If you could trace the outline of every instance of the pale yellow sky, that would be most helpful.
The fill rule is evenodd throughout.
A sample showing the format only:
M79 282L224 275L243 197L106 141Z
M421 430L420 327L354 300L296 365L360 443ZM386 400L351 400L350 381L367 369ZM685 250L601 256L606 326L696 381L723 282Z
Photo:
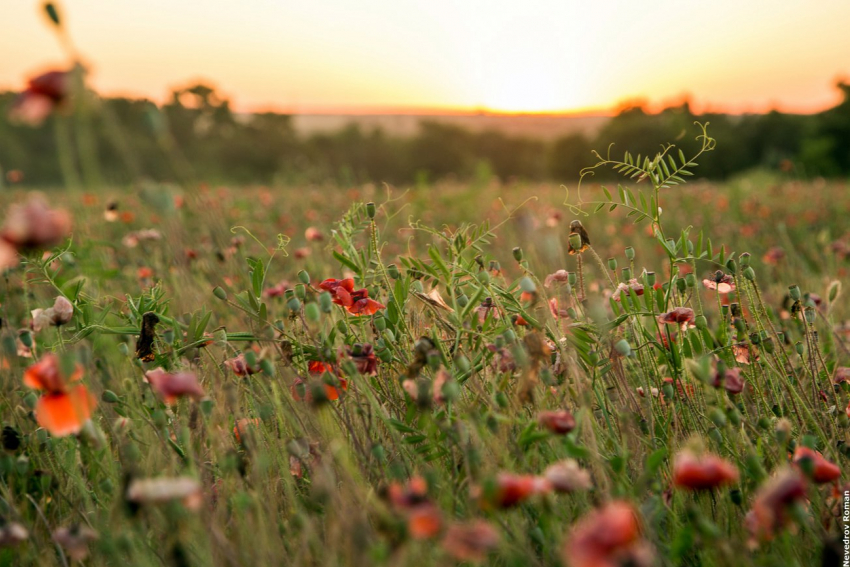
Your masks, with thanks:
M572 111L610 108L623 100L641 98L660 104L689 96L698 107L738 112L777 108L788 111L815 111L836 103L835 80L850 77L850 0L663 0L641 1L497 0L241 0L66 0L59 4L74 42L92 69L91 82L100 92L166 99L170 89L200 78L213 83L241 110L275 109L289 111L355 110L476 109L513 112ZM4 0L0 5L0 89L20 89L28 75L66 61L41 12L40 1Z

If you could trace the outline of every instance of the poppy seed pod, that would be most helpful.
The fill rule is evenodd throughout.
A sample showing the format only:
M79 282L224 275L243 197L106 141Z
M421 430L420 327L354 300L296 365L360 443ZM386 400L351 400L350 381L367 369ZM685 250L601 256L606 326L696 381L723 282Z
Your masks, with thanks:
M392 279L396 280L400 278L400 273L397 265L395 264L391 264L387 266L387 271L389 275Z
M521 262L523 258L523 252L521 248L519 247L514 247L512 251L512 253L514 258L517 262Z
M703 330L707 329L708 325L707 322L707 318L703 315L698 315L695 319L695 325L699 330Z
M300 270L297 275L298 278L301 283L306 285L310 283L310 278L309 273L305 270Z
M569 244L571 250L580 251L582 247L581 237L578 233L574 233L569 235Z
M655 272L645 272L645 282L648 287L652 287L655 285L656 281L656 276Z
M811 307L806 307L804 310L804 316L806 321L809 325L813 325L815 321L816 317L816 310Z
M630 247L625 248L625 255L628 260L634 260L635 256L635 251L633 247L629 246Z
M376 206L374 202L370 202L366 204L366 209L367 215L370 219L374 219L376 214Z
M789 295L793 301L798 301L801 297L801 293L800 289L798 285L793 285L788 287Z
M621 278L623 282L627 282L631 280L632 278L632 272L630 268L626 267L624 267L621 271Z
M568 272L568 284L572 286L574 286L577 282L577 276L575 272Z
M693 288L695 287L697 282L696 277L693 273L688 273L685 277L685 283L688 288Z
M631 348L629 344L625 339L620 339L614 346L616 351L622 356L629 356L631 353Z
M684 279L678 278L676 281L677 290L681 293L685 293L687 286L686 282Z
M608 259L608 268L612 271L616 271L618 264L616 259L612 257Z
M227 295L224 289L219 286L216 286L213 290L213 294L219 299L223 301L227 299Z
M756 278L755 273L752 267L748 266L743 270L743 274L745 278L749 280L754 282Z

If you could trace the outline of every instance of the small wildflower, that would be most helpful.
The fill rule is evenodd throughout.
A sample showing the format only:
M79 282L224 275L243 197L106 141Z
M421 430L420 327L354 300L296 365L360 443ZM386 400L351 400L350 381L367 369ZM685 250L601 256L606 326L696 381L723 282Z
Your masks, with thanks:
M787 509L795 503L804 501L806 496L806 485L804 479L799 472L785 468L764 484L757 494L752 507L745 517L745 525L755 540L766 541L772 539L776 532L784 526L787 521Z
M703 279L702 283L708 290L716 291L720 294L728 294L736 290L735 278L718 270L710 279Z
M543 473L543 477L549 484L554 492L567 493L590 489L592 485L589 471L583 469L579 466L578 462L572 459L568 459L551 464L547 467Z
M694 322L695 316L693 309L684 307L677 307L671 311L658 316L658 321L663 324L677 324L684 327Z
M793 456L793 462L800 467L806 472L810 472L812 479L816 483L821 484L831 482L837 480L840 476L841 472L838 466L825 458L820 452L811 449L802 445L798 445ZM811 462L811 471L808 470L809 467L803 465L804 460Z
M146 379L156 393L163 398L166 403L171 404L175 403L178 398L186 396L190 397L196 400L203 398L205 394L199 383L195 373L186 371L167 372L161 368L156 368L145 373Z
M563 555L565 562L573 567L604 567L626 564L642 566L651 564L651 556L648 548L640 536L640 528L636 512L630 504L620 501L614 501L585 516L573 527L565 545Z
M26 369L24 376L24 383L27 387L45 391L36 404L35 413L37 422L53 435L59 437L79 433L90 417L98 402L84 385L71 386L70 384L80 380L83 374L82 365L76 364L72 375L68 377L63 375L58 355L52 354L43 356L40 361Z
M500 539L498 531L490 524L482 520L478 520L468 523L451 525L447 530L445 535L441 542L443 549L450 555L458 561L481 562L485 560L488 554L498 546Z
M569 411L565 410L554 410L552 411L543 411L539 413L538 420L541 426L553 433L564 435L568 433L574 429L576 424L575 419Z

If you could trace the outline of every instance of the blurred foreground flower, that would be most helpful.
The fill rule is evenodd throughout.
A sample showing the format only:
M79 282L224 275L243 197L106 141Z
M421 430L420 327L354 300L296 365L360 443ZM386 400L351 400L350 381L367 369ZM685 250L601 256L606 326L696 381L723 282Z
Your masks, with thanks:
M567 459L549 465L544 471L543 476L553 491L561 493L568 493L580 490L586 490L591 488L592 484L589 471L582 469L574 459Z
M126 498L131 502L139 504L153 504L179 500L190 510L197 510L202 502L201 484L197 479L185 476L179 477L163 477L140 479L135 479L131 481L127 489Z
M0 548L15 546L29 538L29 533L23 525L14 522L10 522L0 526Z
M52 535L53 540L61 546L67 553L70 558L75 561L83 561L89 554L89 544L99 538L98 533L88 527L75 525L69 528L65 527L55 530Z
M730 484L738 481L738 472L735 466L718 456L711 454L696 455L689 450L684 450L676 455L673 468L673 482L675 486L691 490L710 490L725 484Z
M25 203L16 203L9 206L7 210L5 222L0 230L0 270L14 266L18 263L17 252L51 247L59 243L71 233L71 219L67 211L59 209L50 209L43 197L37 193L31 193Z
M804 502L806 497L806 485L804 479L800 473L789 468L785 468L764 484L757 494L752 507L745 517L746 526L755 540L766 541L772 539L776 532L784 526L787 521L788 511L795 504Z
M20 93L12 105L9 114L10 121L36 126L40 125L54 109L61 107L68 98L71 88L71 72L65 71L53 70L29 79L27 89Z
M450 525L441 543L444 550L458 561L480 562L485 560L488 553L492 551L498 546L500 539L498 531L490 524L482 520L478 520L468 523Z
M64 376L58 356L51 353L44 356L40 361L26 369L23 382L27 387L45 391L36 404L35 413L37 422L54 436L65 436L78 433L90 418L97 402L84 385L71 386L68 384L81 380L83 373L82 365L75 364L73 372L69 377Z
M32 331L39 332L48 326L60 326L69 322L73 319L74 308L72 303L62 295L57 296L52 307L45 309L36 309L31 312L32 320Z
M819 452L802 445L798 445L793 456L793 462L806 474L811 477L814 482L820 484L831 482L836 480L840 477L841 472L838 466L827 459Z
M564 563L573 567L616 567L620 565L647 566L652 563L652 554L648 544L640 538L640 529L636 512L630 504L619 500L605 505L599 509L589 513L574 526L563 550Z
M166 403L173 404L178 397L188 396L196 400L203 398L205 394L200 385L196 376L193 372L188 372L184 371L171 373L165 371L161 368L156 368L145 373L145 377L155 392L164 399Z

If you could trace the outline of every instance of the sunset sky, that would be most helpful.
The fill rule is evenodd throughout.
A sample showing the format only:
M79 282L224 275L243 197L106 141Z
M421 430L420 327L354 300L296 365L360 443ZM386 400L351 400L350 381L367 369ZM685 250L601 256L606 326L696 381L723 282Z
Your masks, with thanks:
M521 3L496 0L242 0L136 0L66 0L59 4L74 42L92 69L91 82L99 92L165 99L171 89L201 78L217 86L239 110L274 110L304 112L440 111L573 112L609 110L623 101L641 98L658 104L677 101L688 95L698 108L737 112L780 109L810 113L836 103L835 80L850 79L850 0L691 0L614 1L527 0ZM28 75L67 61L42 12L39 1L7 0L0 3L0 89L20 89Z

